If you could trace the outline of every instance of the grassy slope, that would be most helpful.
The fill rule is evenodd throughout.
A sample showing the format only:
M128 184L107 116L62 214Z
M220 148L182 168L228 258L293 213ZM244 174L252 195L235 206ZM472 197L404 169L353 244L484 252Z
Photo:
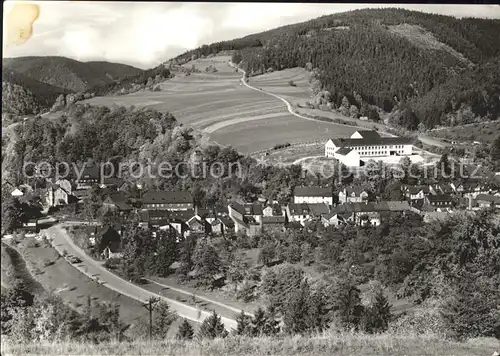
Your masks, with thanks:
M122 64L106 62L81 62L71 59L63 57L19 57L17 58L9 58L3 59L3 67L14 71L30 78L56 87L63 88L74 91L84 91L89 88L96 85L113 82L113 80L120 78L140 74L142 70L134 67Z
M230 145L244 154L270 148L277 143L300 142L346 135L352 133L355 129L330 123L309 121L298 118L288 113L283 102L269 95L252 90L240 85L241 74L236 73L227 63L229 56L218 56L213 58L199 59L184 65L189 68L193 65L203 72L185 76L181 74L161 84L161 92L144 91L122 96L97 97L84 101L92 105L103 105L108 106L114 104L129 106L145 106L162 111L170 111L178 121L207 133L210 138L223 145ZM205 68L210 65L216 66L219 71L215 73L204 73Z
M58 343L45 345L37 344L19 345L15 346L2 343L2 354L7 355L63 355L180 355L288 355L312 355L316 356L325 355L350 355L355 356L378 355L467 355L488 356L500 348L499 340L485 338L466 341L461 343L443 340L432 336L360 335L325 335L313 337L251 338L230 337L226 339L222 339L186 342L169 340L150 343L116 343L96 345L92 344L64 343Z
M14 284L16 280L20 280L24 282L29 291L34 294L40 294L43 292L43 288L33 277L29 272L23 259L17 250L2 242L1 245L1 285L5 288L10 288Z

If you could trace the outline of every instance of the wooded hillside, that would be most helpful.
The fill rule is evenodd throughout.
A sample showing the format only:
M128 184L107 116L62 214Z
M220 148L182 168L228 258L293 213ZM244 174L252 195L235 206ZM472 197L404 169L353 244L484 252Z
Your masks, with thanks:
M332 96L332 104L339 108L344 96L360 109L364 103L378 106L387 112L398 111L402 113L394 120L395 124L415 130L421 122L427 129L442 124L451 125L486 119L496 119L500 114L500 43L498 39L500 20L462 19L399 9L370 9L352 11L323 17L302 23L291 25L233 40L206 45L181 55L176 60L185 60L218 52L222 50L236 50L235 59L250 75L258 75L270 69L277 70L295 67L317 68L316 76L321 89L329 91Z

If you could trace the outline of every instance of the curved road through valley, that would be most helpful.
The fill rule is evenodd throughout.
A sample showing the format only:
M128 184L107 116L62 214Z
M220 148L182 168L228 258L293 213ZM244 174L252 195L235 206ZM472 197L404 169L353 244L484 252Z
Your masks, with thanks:
M99 263L86 254L82 249L75 245L71 238L63 228L59 225L55 225L45 230L43 230L49 240L56 250L62 255L64 249L69 254L76 256L84 262L77 264L72 265L86 275L102 284L108 288L145 304L150 297L155 297L164 300L181 317L197 322L201 322L211 314L206 311L204 311L146 290L132 283L125 280L109 271ZM237 324L235 320L223 317L220 318L228 330L235 329Z

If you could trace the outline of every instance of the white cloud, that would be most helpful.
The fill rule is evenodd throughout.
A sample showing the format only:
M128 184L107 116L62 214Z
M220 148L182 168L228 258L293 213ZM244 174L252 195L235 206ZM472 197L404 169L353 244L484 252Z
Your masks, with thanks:
M22 46L4 49L4 56L41 55L59 55L71 57L81 60L104 60L128 63L146 68L157 64L188 49L207 43L233 38L324 15L361 8L388 7L402 7L410 9L456 16L468 16L500 18L500 7L495 5L421 5L359 4L255 3L179 3L55 2L37 2L40 7L40 16L34 26L34 36ZM4 14L10 5L7 1L4 5Z

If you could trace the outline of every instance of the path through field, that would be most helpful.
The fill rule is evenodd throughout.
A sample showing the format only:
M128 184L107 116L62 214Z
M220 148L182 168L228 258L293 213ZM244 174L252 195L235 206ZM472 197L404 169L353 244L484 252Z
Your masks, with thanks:
M241 81L241 73L231 66L229 56L219 56L189 62L186 67L194 66L202 71L186 76L178 74L173 78L161 84L161 91L157 92L144 91L120 96L97 97L84 101L94 105L118 105L154 108L158 110L171 112L179 122L204 132L211 139L223 145L230 145L242 153L249 153L271 148L276 144L301 142L347 136L356 131L356 127L351 127L328 122L319 121L295 114L287 101L274 94L262 91L247 85ZM219 70L215 73L206 73L205 68L212 64Z

